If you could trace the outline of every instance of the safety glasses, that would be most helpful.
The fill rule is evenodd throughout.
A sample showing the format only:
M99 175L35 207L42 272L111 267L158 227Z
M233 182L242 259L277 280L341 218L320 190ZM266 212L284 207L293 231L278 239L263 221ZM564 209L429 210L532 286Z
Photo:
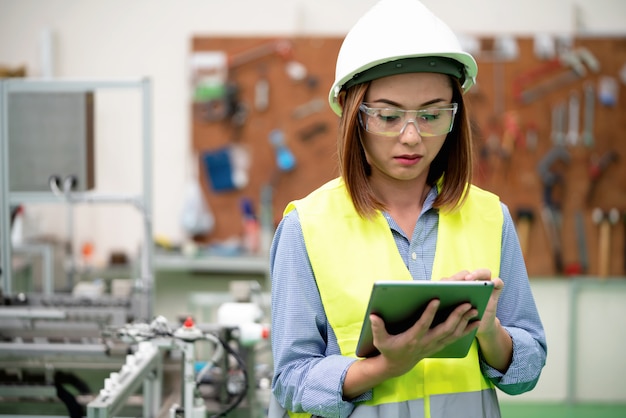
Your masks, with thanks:
M359 107L359 120L362 127L368 132L382 136L393 137L400 136L405 130L409 123L413 123L421 137L430 137L443 135L449 133L452 129L455 115L458 108L458 103L452 103L448 105L437 107L432 107L416 110L407 110L396 108L377 107L371 104L363 103Z

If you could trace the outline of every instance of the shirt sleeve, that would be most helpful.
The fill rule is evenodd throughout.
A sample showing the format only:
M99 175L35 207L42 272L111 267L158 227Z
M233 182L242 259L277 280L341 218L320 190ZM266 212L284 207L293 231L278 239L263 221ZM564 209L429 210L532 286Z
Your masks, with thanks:
M499 299L497 311L497 316L503 326L512 338L513 346L513 356L511 364L504 374L493 368L481 360L481 367L486 377L505 393L513 395L524 393L534 388L546 361L547 349L545 334L531 289L523 256L514 224L507 206L502 204L504 219L502 238L502 247L500 273L500 277L504 282L504 288Z
M274 377L272 383L272 392L276 400L283 408L295 412L306 412L326 417L348 417L354 408L353 403L342 399L342 389L347 369L356 359L340 355L340 351L332 329L328 324L306 249L297 212L294 210L283 218L276 230L270 251L270 261L272 321L271 343L274 362ZM355 400L363 400L372 396L370 391Z

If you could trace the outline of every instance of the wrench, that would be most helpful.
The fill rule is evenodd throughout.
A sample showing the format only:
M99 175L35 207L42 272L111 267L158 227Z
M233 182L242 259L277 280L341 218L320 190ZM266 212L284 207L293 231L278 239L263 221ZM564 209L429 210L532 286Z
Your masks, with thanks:
M580 102L579 97L577 92L573 91L570 94L569 103L569 107L568 122L569 128L566 137L568 144L572 145L576 145L579 140L579 124Z
M552 108L552 128L551 137L553 145L558 146L564 145L565 139L565 134L564 130L565 126L565 116L566 116L564 103L559 103Z
M593 131L594 116L595 104L595 92L594 87L592 83L589 82L584 85L584 126L582 136L582 141L584 145L588 147L592 147L594 142Z

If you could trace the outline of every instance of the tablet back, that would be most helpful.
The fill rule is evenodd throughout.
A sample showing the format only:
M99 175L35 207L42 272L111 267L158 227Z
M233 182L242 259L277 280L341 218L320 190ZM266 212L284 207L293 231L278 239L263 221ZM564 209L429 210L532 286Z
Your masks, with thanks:
M436 281L414 280L412 281L384 281L376 282L373 286L356 351L358 357L370 357L378 354L378 350L374 347L369 317L370 313L375 313L385 321L387 332L391 334L398 334L407 330L419 319L429 302L434 299L440 299L440 306L433 322L432 327L444 322L449 314L460 304L468 302L478 310L477 320L481 318L493 289L493 281ZM476 330L442 349L430 357L435 358L461 358L466 356L474 338Z

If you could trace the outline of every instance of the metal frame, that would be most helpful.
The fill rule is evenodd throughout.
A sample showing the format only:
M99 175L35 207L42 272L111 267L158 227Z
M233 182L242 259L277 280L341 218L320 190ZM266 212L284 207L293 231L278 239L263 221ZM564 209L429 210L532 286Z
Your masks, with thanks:
M54 293L53 270L53 258L51 245L46 244L23 244L18 247L12 248L13 253L27 254L30 258L34 255L40 255L42 260L42 292L44 296L50 296Z
M125 364L119 372L113 373L105 381L105 386L97 397L87 405L87 418L107 418L115 416L123 408L128 397L135 393L137 389L143 386L144 403L142 417L156 417L161 403L162 391L161 383L162 379L162 355L158 347L147 341L139 344L138 350L135 354L127 356Z
M90 203L128 203L134 205L142 214L144 226L144 243L141 248L140 273L135 282L135 292L144 297L140 299L139 315L149 321L153 314L154 296L153 292L154 280L152 232L152 169L151 165L152 151L152 96L151 81L146 78L114 81L108 80L67 80L9 79L0 81L0 267L2 271L2 290L5 295L13 295L12 268L11 264L12 254L10 238L10 204L46 202L73 203L83 202ZM143 189L140 195L120 194L106 194L88 191L72 193L63 199L50 192L22 192L9 190L9 175L8 110L9 94L15 92L92 92L101 89L140 89L142 96L142 142L143 154L142 159Z

